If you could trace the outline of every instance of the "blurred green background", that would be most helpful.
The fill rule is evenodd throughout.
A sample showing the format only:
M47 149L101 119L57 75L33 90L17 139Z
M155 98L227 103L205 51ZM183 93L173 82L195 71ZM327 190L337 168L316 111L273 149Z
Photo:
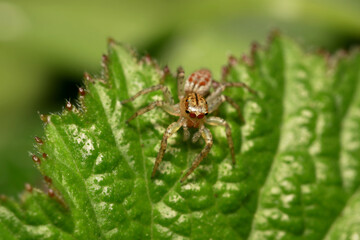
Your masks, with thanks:
M25 181L41 187L41 177L29 156L34 144L34 136L43 136L42 125L38 113L60 112L66 99L74 100L77 95L77 87L81 85L83 72L99 73L101 56L106 50L106 41L108 37L133 45L142 53L149 53L162 65L168 64L173 71L180 63L188 73L195 69L205 66L213 70L216 78L220 75L221 66L227 62L227 57L231 54L238 56L247 51L252 41L264 42L269 32L275 28L294 38L309 50L321 48L334 52L339 48L348 49L360 42L360 0L272 0L232 1L196 0L170 1L161 0L149 1L143 0L121 1L83 1L14 0L0 2L0 114L0 193L15 196L23 189Z

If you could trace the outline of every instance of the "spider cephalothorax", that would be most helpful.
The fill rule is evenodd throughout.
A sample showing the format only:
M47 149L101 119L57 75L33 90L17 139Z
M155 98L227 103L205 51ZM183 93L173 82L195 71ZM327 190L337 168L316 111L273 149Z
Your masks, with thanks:
M208 113L208 106L206 101L204 97L203 98L200 94L194 93L190 93L180 101L180 109L181 115L188 119L187 123L188 127L198 127L204 121L204 117L209 114Z
M167 87L161 84L142 90L129 99L122 101L122 104L132 101L141 95L158 90L162 90L164 95L164 101L155 101L144 108L139 110L127 120L128 122L138 116L147 112L156 107L160 107L165 111L172 115L180 117L177 121L169 125L164 134L159 152L152 173L152 177L154 177L157 169L164 155L167 144L167 139L182 127L184 130L184 140L188 140L190 136L189 127L200 129L192 136L192 141L195 142L202 136L205 141L205 147L196 157L191 167L183 177L180 182L185 181L189 175L193 172L203 159L209 152L213 143L211 132L205 126L205 124L222 126L225 127L228 142L233 163L235 164L235 156L230 127L226 121L218 117L207 117L208 114L213 112L225 101L229 102L237 111L242 120L240 108L231 98L221 94L228 87L244 87L252 93L256 93L245 84L240 82L216 82L212 79L211 72L206 69L201 69L193 73L184 82L184 71L179 67L177 76L179 103L175 105L173 99ZM209 93L212 86L214 91Z

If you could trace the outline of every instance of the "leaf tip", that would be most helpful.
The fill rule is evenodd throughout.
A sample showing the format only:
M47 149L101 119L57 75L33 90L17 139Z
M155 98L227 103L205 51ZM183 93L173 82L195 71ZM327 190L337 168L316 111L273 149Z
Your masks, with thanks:
M42 122L43 121L45 123L49 123L50 119L50 117L48 115L44 114L40 114L40 116L39 116Z
M33 156L32 154L32 159L35 163L40 164L41 164L41 161L39 157L34 154Z
M83 76L85 81L92 83L94 83L94 81L90 74L86 72L84 72L84 76Z
M42 139L40 137L36 136L34 138L35 142L41 145L44 143Z
M267 40L270 45L275 39L279 38L282 34L280 30L281 29L275 28L273 29L272 29L268 35Z
M179 66L177 69L178 76L180 74L184 74L184 70L182 66Z
M70 101L67 101L66 105L65 106L68 111L72 111L73 107L73 106Z
M169 65L165 65L163 69L163 74L166 76L171 74L170 69L168 66Z
M161 84L162 84L164 83L167 76L171 75L170 69L169 69L168 65L165 65L162 70L161 73Z
M84 96L86 95L86 90L84 88L80 87L79 86L78 91L79 95L83 97Z
M152 65L154 62L153 58L151 57L149 53L148 53L142 58L147 65Z
M259 43L254 41L254 42L251 43L251 50L250 52L252 57L254 57L260 48L260 44Z
M109 59L108 55L104 54L102 56L102 64L107 65L109 63Z
M0 196L0 200L3 202L7 201L7 197L5 195L1 194Z
M52 184L52 179L49 177L45 175L44 178L45 182L48 184Z
M110 36L107 40L109 46L111 47L117 44L115 40L111 37Z
M30 193L32 193L33 189L34 188L30 185L32 184L26 183L25 184L25 190Z
M225 82L227 77L229 73L229 66L226 65L222 67L221 76L221 81L224 82Z
M228 62L229 66L234 66L238 64L238 60L234 55L230 55L228 58Z
M48 195L50 198L54 198L55 197L55 193L53 189L49 188L51 189L48 189Z

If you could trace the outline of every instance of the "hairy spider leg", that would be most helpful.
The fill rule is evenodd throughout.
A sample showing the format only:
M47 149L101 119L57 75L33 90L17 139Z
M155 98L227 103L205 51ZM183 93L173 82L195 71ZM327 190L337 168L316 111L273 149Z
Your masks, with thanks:
M215 126L221 126L225 127L228 144L231 152L232 160L233 164L235 164L236 163L235 158L234 146L232 138L231 129L229 125L224 119L217 117L209 117L206 122L207 124Z
M177 122L173 122L173 123L169 125L164 134L162 139L160 149L157 156L152 173L151 177L153 178L154 177L158 167L162 160L165 152L166 151L167 143L168 138L172 136L175 132L177 132L186 120L185 118L181 117Z
M225 95L221 95L224 96L226 102L227 102L236 110L239 117L242 122L245 123L245 120L241 111L241 109L239 105L230 97Z
M180 101L184 97L185 93L184 87L185 81L184 79L185 77L184 71L182 67L179 67L177 71L177 85L178 97Z
M251 93L255 95L257 95L257 92L251 88L246 84L242 82L225 82L221 84L227 88L228 87L240 87L244 88L250 92Z
M165 102L171 105L175 104L174 103L174 101L169 90L167 86L160 84L142 90L138 92L134 95L128 99L121 101L121 104L124 104L133 101L140 96L154 91L161 90L162 90L164 97Z
M135 118L155 108L156 107L160 107L165 111L170 114L176 116L180 116L180 115L179 111L176 111L175 107L174 107L163 101L156 101L151 103L145 107L135 112L126 122L128 123ZM176 106L175 104L174 106Z
M183 125L183 127L184 135L183 140L186 141L190 138L190 132L188 128L186 121Z
M240 82L222 82L224 83L219 83L219 85L216 89L215 87L215 91L210 94L206 99L208 102L213 100L219 97L226 88L231 87L241 87L246 89L251 93L255 95L258 93L256 91L252 89L244 83Z
M205 141L206 144L202 151L199 153L193 162L192 166L191 167L183 177L180 181L180 182L184 182L187 178L198 166L205 157L206 157L210 150L213 144L213 141L211 133L207 128L203 126L200 130L202 136Z
M253 94L257 94L257 92L252 89L245 84L246 83L238 82L225 82L221 83L214 81L212 86L215 86L215 91L210 94L206 99L208 103L208 107L209 113L211 113L215 111L222 103L226 101L227 102L234 107L237 112L239 116L239 117L244 124L245 121L243 115L242 115L240 106L231 98L222 94L223 91L228 87L242 87L246 89L251 93Z
M156 101L151 103L147 106L137 111L125 122L129 122L138 116L143 114L155 108L156 107L160 107L165 111L170 114L176 116L180 116L180 111L175 109L178 109L177 105L173 105L174 101L169 90L166 86L159 84L140 91L133 96L120 102L123 104L134 101L137 98L142 95L144 95L151 92L159 90L162 90L164 97L165 101Z
M219 97L208 102L208 109L209 113L211 113L215 111L222 103L226 101L227 102L236 110L241 121L241 122L245 123L245 121L243 115L242 115L240 106L231 98L225 95L220 95Z
M198 141L201 136L201 130L199 130L195 133L194 134L192 138L192 142L195 143Z

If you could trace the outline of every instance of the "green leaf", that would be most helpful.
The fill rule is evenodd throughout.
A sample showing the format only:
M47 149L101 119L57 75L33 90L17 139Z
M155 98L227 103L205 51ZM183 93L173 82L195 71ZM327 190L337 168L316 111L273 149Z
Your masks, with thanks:
M356 52L346 56L325 57L321 55L304 53L296 43L284 36L275 36L267 48L254 47L251 55L236 64L232 61L228 64L229 74L226 81L245 82L258 92L258 96L254 96L241 89L230 89L224 92L242 105L246 123L242 126L235 110L223 103L218 114L231 124L236 154L236 165L232 166L224 129L220 127L211 128L215 144L210 153L184 184L178 182L203 146L202 142L194 144L182 141L182 130L170 139L165 156L154 179L150 177L162 136L167 126L177 120L158 109L137 118L129 124L124 123L136 110L151 102L162 98L161 93L157 92L142 96L131 104L122 105L120 101L147 87L163 82L170 87L176 99L176 78L170 74L165 75L155 63L147 58L139 60L128 47L110 42L108 55L104 59L105 67L100 77L87 77L85 95L81 94L75 106L68 104L60 115L49 115L45 127L45 135L39 143L34 154L41 160L36 165L46 178L50 188L57 190L46 195L35 189L24 194L20 204L10 199L2 198L0 208L0 234L6 239L349 239L357 239L360 235L360 221L357 213L360 209L360 54Z

